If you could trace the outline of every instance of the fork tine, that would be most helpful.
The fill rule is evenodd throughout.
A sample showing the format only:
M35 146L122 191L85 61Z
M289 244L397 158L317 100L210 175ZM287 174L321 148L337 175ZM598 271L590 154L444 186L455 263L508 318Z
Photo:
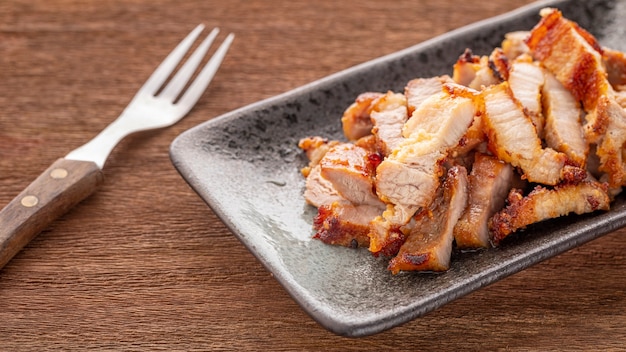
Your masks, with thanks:
M234 34L230 33L213 55L177 103L178 107L186 114L196 103L211 81L222 62L234 38Z
M164 60L139 90L141 92L145 92L154 95L167 79L171 73L187 52L204 28L204 24L200 24L190 32Z
M186 63L182 66L174 77L170 80L161 93L159 93L159 96L167 99L173 101L176 99L200 64L206 53L219 32L219 28L214 28L210 33L189 58Z

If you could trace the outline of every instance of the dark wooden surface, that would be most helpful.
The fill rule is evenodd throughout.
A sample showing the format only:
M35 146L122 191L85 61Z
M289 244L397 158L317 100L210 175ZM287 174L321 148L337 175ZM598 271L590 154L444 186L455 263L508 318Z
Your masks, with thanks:
M458 27L525 5L529 0L456 1L452 0L392 1L176 1L132 0L98 1L60 0L0 1L0 206L4 206L56 159L88 140L115 118L168 51L199 22L219 27L238 36L224 63L202 100L187 118L171 128L137 135L122 141L104 167L105 182L99 191L51 225L0 272L0 350L55 350L327 350L615 350L626 347L626 290L625 231L618 231L460 299L410 323L370 337L353 339L335 336L310 319L180 177L169 162L168 147L179 133L228 111L286 91L345 68L409 46Z

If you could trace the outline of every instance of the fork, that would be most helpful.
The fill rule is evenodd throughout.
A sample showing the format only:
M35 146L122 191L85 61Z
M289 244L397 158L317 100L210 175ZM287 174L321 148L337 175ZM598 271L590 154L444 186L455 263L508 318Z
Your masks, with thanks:
M214 28L188 58L183 66L172 76L179 64L185 57L204 29L204 25L200 24L187 35L156 69L136 94L120 116L90 141L56 161L4 208L0 212L0 269L6 265L23 247L52 222L95 191L104 180L102 170L107 158L115 146L124 138L132 133L171 126L187 115L206 89L222 62L234 38L232 32L227 36L219 47L193 80L190 79L198 69L220 30Z

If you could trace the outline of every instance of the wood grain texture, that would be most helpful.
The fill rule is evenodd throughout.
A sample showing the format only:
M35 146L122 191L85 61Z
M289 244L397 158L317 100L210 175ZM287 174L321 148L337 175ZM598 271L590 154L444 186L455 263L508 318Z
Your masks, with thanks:
M625 230L620 230L462 298L410 323L373 336L353 340L332 334L310 319L178 175L169 161L168 147L178 134L213 117L307 83L340 70L407 47L453 29L528 4L530 0L457 1L453 0L349 1L295 1L53 0L7 0L0 2L0 203L4 206L52 162L82 144L115 119L159 61L199 22L222 28L219 41L230 31L237 36L223 65L196 108L180 123L167 129L139 134L126 139L114 150L104 169L106 181L97 192L51 225L0 271L0 345L2 350L164 350L168 351L245 350L291 351L296 350L352 351L377 350L619 350L626 346Z

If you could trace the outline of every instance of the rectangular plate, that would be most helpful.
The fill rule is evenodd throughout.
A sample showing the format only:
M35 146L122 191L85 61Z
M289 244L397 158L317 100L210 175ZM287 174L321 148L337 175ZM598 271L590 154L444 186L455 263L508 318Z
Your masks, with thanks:
M387 260L374 258L366 249L356 250L327 245L312 239L312 222L317 210L306 205L303 197L304 179L299 170L308 162L296 145L302 137L314 135L343 139L339 117L359 93L367 91L401 91L410 79L451 73L453 64L465 48L471 48L475 54L484 55L500 44L505 33L517 30L529 30L539 21L538 10L546 6L559 7L566 17L575 21L595 35L603 45L624 51L626 42L622 42L626 28L620 20L626 16L626 2L615 0L542 1L494 18L471 25L401 51L346 70L281 95L240 109L211 120L182 133L173 143L170 150L173 163L184 178L242 242L274 276L305 311L324 327L340 335L362 336L379 332L418 317L455 299L544 260L622 227L626 224L626 203L619 197L610 212L568 217L545 222L529 227L524 233L496 249L454 255L450 271L440 274L406 273L394 276L386 270Z

